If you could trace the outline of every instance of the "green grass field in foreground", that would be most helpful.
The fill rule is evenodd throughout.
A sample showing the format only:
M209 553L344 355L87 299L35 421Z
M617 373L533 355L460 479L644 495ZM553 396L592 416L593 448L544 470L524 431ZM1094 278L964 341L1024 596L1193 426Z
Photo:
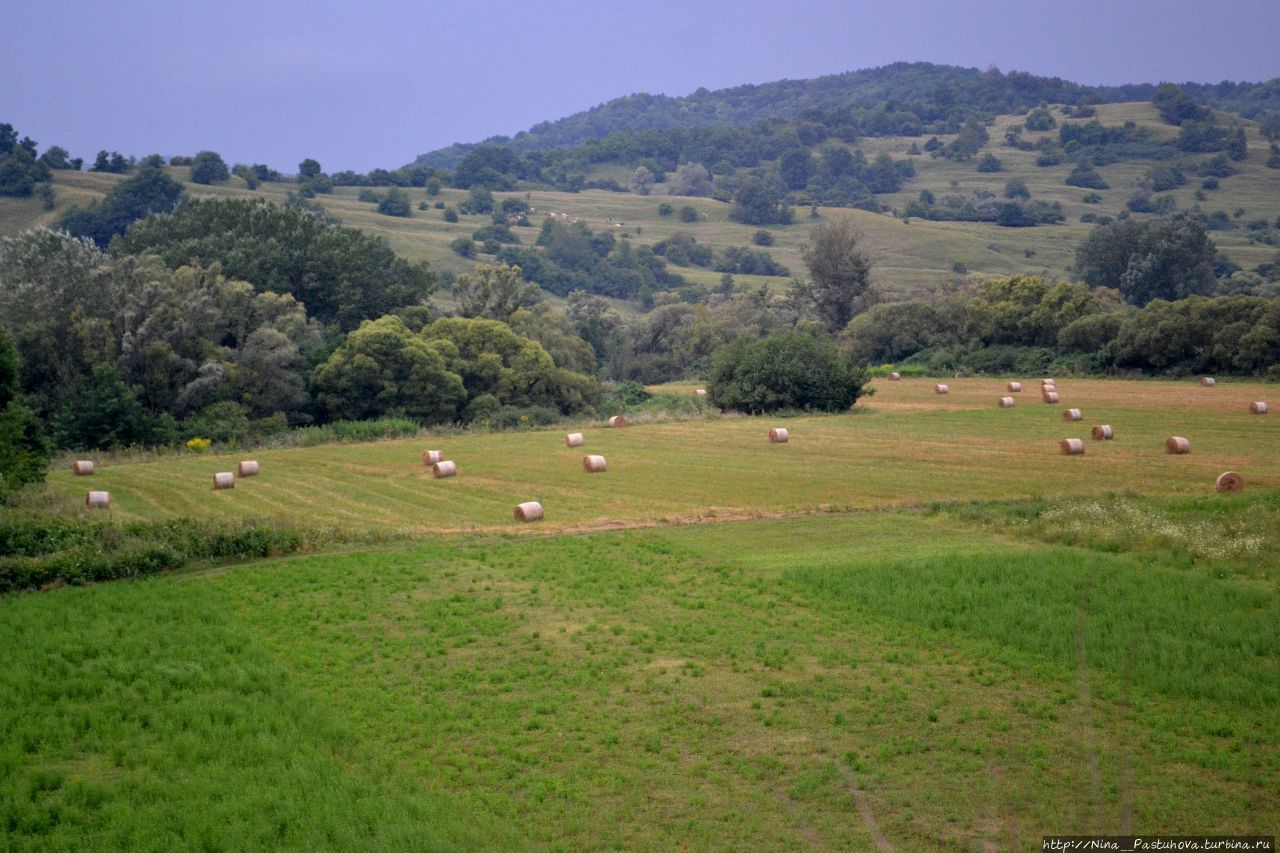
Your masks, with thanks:
M0 599L0 694L0 832L13 849L425 849L451 846L468 849L868 849L879 834L897 849L1038 849L1042 834L1064 832L1273 832L1280 813L1280 598L1274 585L1214 577L1145 560L1001 538L916 514L894 513L763 521L548 538L448 537L375 552L312 556Z
M240 455L171 457L149 462L104 464L92 478L74 478L67 469L51 472L48 486L73 506L90 487L112 492L111 518L130 520L184 516L215 519L254 518L364 530L419 532L513 529L512 508L521 501L541 500L547 513L541 531L899 506L950 500L998 500L1131 491L1158 496L1209 495L1218 473L1238 470L1252 490L1280 486L1280 419L1248 414L1248 402L1265 398L1276 386L1229 382L1202 389L1192 381L1062 380L1060 405L1041 404L1035 378L1027 379L1014 410L996 408L1005 380L976 378L950 380L951 394L935 396L932 380L876 381L876 393L853 415L778 419L742 418L639 424L618 431L588 426L584 448L565 448L562 430L507 433L446 434L423 439L252 452L264 472L226 492L211 490L212 473L234 469ZM459 466L457 477L435 481L419 460L427 448L440 449ZM1172 434L1190 438L1193 452L1185 456L1164 456L1163 441ZM583 453L605 454L610 469L604 474L583 474L580 462ZM1070 436L1087 439L1083 457L1060 456L1058 441ZM1113 424L1115 441L1088 442L1090 426ZM769 445L766 430L779 423L792 433L787 445ZM1061 413L1068 406L1082 409L1084 421L1064 424Z

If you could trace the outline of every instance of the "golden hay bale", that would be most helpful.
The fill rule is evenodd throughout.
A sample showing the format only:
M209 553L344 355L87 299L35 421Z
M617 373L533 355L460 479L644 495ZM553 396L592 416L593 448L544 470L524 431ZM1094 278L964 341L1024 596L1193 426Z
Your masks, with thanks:
M1040 384L1042 387L1047 386L1051 386L1056 384L1055 379L1051 378L1044 378L1040 380Z
M567 447L578 447L583 445L585 440L582 433L570 433L565 435L565 443Z
M432 473L435 478L442 478L455 476L457 472L456 464L451 461L443 460L432 464Z
M235 488L235 476L233 472L218 472L213 475L213 486L214 490L227 489Z
M608 426L611 428L619 428L626 427L628 423L625 417L620 415L609 417Z
M1056 404L1060 401L1060 397L1056 391L1045 391L1042 395L1042 399L1045 404Z
M1212 377L1205 376L1200 378L1200 385L1206 387L1212 387L1216 385L1216 380Z
M540 502L533 501L518 504L514 510L514 516L515 520L523 522L530 522L542 519L544 516L544 511Z
M90 460L78 460L73 463L73 472L75 476L93 475L95 469L94 462Z
M1190 452L1190 445L1189 440L1184 437L1176 436L1172 436L1166 439L1165 446L1165 454L1185 454Z
M86 496L86 506L92 508L107 508L110 503L110 493L106 491L89 491Z
M769 441L772 443L787 443L789 440L789 431L785 428L771 428L768 433Z
M1251 403L1249 409L1251 414L1260 415L1266 414L1268 410L1267 403L1263 401L1256 401Z
M888 381L900 381L901 377L898 372L891 372L888 377Z
M1009 408L1014 407L1014 398L1010 396L1004 396L999 399L999 407L1005 408Z
M1244 481L1242 476L1235 472L1228 471L1221 474L1216 478L1215 485L1215 491L1221 493L1238 493L1244 490Z
M707 393L706 389L700 388L694 391L695 396L702 397L706 397Z
M935 393L940 395L944 395L949 393L949 389L948 385L944 384L936 384L935 387Z
M1082 455L1085 451L1085 446L1082 439L1074 438L1063 439L1060 443L1060 450L1063 455Z
M1091 435L1094 440L1112 440L1114 437L1112 425L1097 425L1092 428Z
M1082 412L1078 409L1073 408L1065 410L1062 414L1062 419L1065 421L1080 421L1082 418Z
M600 455L585 455L582 460L583 470L588 473L598 473L607 471L606 457Z
M260 473L260 467L258 461L254 460L246 460L238 463L237 474L240 477L246 477L255 476Z
M422 456L422 465L429 467L439 462L444 460L443 451L439 450L425 450Z
M1021 392L1022 387L1020 382L1009 382L1007 385L1007 391L1017 393Z

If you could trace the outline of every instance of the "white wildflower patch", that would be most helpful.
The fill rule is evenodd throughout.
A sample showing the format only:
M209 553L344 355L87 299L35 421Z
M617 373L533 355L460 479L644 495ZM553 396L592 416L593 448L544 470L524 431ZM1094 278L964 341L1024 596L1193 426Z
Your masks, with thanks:
M1123 550L1144 550L1175 547L1199 560L1239 560L1260 554L1267 545L1267 537L1256 531L1264 529L1256 507L1245 512L1219 518L1202 516L1184 520L1165 510L1126 497L1109 500L1086 499L1065 501L1052 506L1040 515L1036 526L1038 535L1051 540L1112 547Z

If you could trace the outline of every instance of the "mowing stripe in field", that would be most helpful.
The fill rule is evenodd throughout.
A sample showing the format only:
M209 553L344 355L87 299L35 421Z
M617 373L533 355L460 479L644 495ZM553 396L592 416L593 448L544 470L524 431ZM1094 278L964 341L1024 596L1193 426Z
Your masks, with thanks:
M263 475L238 482L236 489L213 493L208 483L212 472L234 468L234 456L186 456L100 466L92 485L113 492L112 514L125 520L168 517L269 518L355 528L426 532L514 528L510 509L521 500L541 500L549 528L909 505L938 500L1049 497L1131 490L1163 497L1208 494L1219 472L1242 472L1250 489L1280 485L1280 418L1249 415L1247 405L1275 386L1228 382L1209 389L1185 382L1063 380L1061 405L1043 405L1030 379L1013 410L995 408L1004 380L958 379L947 396L934 395L931 381L882 382L855 414L785 419L729 417L711 420L640 424L623 429L588 428L585 448L564 448L561 429L497 434L444 434L423 439L257 451ZM419 461L426 445L439 446L459 467L458 477L435 481ZM49 476L50 487L70 500L82 499L87 480L58 469ZM607 456L609 472L586 476L579 461L588 452ZM1162 446L1169 435L1187 436L1193 449L1187 456L1166 456ZM1085 456L1060 456L1057 443L1068 436L1086 439ZM770 445L765 438L769 426L784 422L793 436L787 445ZM1089 428L1103 422L1116 428L1114 441L1089 441ZM1062 422L1061 411L1068 406L1084 410L1081 422Z

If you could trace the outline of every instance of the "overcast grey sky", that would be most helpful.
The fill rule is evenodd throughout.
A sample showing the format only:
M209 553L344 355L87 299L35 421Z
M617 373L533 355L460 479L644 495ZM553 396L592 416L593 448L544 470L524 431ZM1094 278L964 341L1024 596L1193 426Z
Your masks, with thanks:
M263 162L289 173L303 157L316 157L327 170L393 168L439 146L515 132L636 91L682 96L693 90L816 76L908 60L1025 71L1087 83L1260 81L1280 76L1280 0L1079 0L1072 2L977 0L890 2L615 0L336 3L319 0L103 3L99 0L4 0L0 7L0 117L45 146L59 144L89 160L101 148L137 155L218 150L228 161Z

